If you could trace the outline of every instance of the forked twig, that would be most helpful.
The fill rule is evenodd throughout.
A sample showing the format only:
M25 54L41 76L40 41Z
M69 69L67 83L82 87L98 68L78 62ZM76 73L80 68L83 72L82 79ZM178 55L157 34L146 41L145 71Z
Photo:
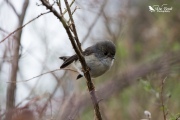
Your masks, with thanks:
M72 0L72 1L69 6L70 6L70 7L74 4L75 0ZM64 15L67 11L67 9L65 9L65 11L61 14Z
M72 16L78 8L79 9L80 9L77 5L73 11L72 12ZM68 24L70 24L70 18L68 21ZM72 29L72 31L73 31L73 30Z
M82 53L81 44L79 41L79 39L77 33L76 28L72 14L72 12L71 12L69 4L67 0L64 0L65 2L66 7L69 15L72 26L74 35L75 36L75 40L78 48L81 53Z

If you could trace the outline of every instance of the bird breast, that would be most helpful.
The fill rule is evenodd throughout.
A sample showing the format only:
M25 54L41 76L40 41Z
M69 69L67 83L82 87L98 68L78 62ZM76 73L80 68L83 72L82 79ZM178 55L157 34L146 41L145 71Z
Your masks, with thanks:
M109 69L112 65L113 61L112 59L108 57L103 59L98 59L97 56L96 58L94 54L87 56L85 56L85 58L87 65L90 69L90 74L92 78L98 77L99 76L103 74L108 70L109 70ZM74 66L81 75L83 75L81 63L80 64L79 60L78 60L74 62Z

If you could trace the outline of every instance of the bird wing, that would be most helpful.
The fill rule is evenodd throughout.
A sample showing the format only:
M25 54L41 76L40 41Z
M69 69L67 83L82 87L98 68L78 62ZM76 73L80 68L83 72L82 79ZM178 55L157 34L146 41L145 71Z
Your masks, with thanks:
M92 46L87 48L86 48L84 52L83 53L84 56L88 56L92 54L93 52L94 54L94 50Z
M60 67L60 68L64 68L70 64L74 61L78 60L78 56L76 54L74 55L69 57L65 56L59 57L60 59L64 60L64 62ZM93 53L94 52L92 47L88 47L87 50L86 48L84 52L83 50L83 55L86 56L87 56Z

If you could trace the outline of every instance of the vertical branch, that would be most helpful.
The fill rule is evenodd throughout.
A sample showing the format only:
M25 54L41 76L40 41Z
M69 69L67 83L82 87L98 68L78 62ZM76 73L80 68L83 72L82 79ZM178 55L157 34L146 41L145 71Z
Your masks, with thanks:
M96 95L95 94L95 88L90 76L89 72L86 72L90 69L88 68L83 56L79 59L81 60L82 59L81 63L84 70L85 71L84 74L87 80L87 84L89 91L91 95L91 99L92 99L95 111L96 117L98 120L101 120L102 119L101 114L99 110L99 106ZM80 54L82 54L81 43L80 44L76 29L72 14L67 0L64 0L65 2L66 7L70 18L73 30L73 32L75 36L75 40L80 51L79 50Z
M62 11L61 4L61 0L58 0L57 3L57 4L59 8L61 16L63 14Z
M15 83L9 84L9 85L7 89L6 107L7 112L8 111L12 110L15 106L16 89L16 80L18 68L19 53L20 39L21 41L22 30L20 31L16 34L17 38L18 39L12 42L14 42L14 46L13 53L14 51L12 58L11 68L11 72L10 81ZM29 2L29 0L25 0L23 4L22 11L21 16L20 14L18 26L22 26L24 19L25 15ZM11 119L11 115L7 114L6 117L7 120Z
M82 55L80 43L77 36L77 33L74 33L76 38L74 41L74 38L70 30L70 27L68 26L66 21L64 17L57 12L48 1L44 0L41 0L42 4L54 14L61 22L67 33L73 47L77 55L82 66L82 68L84 71L84 75L87 80L87 85L91 96L91 100L92 100L96 116L96 117L98 120L102 120L101 114L99 110L99 106L96 95L95 94L95 89L94 85L91 80L91 77L89 73L89 68L88 68L86 63L85 60L84 56ZM67 11L68 9L70 10L69 5L67 5ZM68 12L71 17L73 16L72 15L70 11L69 12ZM74 25L73 32L76 31ZM71 19L72 20L74 18L71 18ZM76 39L76 44L75 42ZM67 2L66 4L68 4Z
M81 52L82 52L81 46L81 42L80 44L79 40L76 29L75 25L72 14L70 8L69 4L67 0L64 0L65 2L66 7L69 15L72 26L74 35L75 35L75 39L78 47Z
M75 0L72 0L72 1L69 6L70 6L70 7L74 4ZM62 14L62 17L67 11L67 10L66 8Z

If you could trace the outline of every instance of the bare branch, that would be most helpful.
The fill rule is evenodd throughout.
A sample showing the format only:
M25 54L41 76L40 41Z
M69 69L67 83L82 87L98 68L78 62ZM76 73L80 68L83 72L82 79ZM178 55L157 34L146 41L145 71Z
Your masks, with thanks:
M78 8L79 9L80 9L77 5L73 11L72 12L72 16ZM68 24L70 24L70 19L68 20ZM70 26L71 26L72 25L70 25ZM72 29L72 31L73 31L73 30Z
M72 1L69 6L70 6L70 7L74 4L75 0L72 0ZM67 11L67 9L65 9L65 11L61 14L64 15Z
M59 8L61 16L63 14L62 11L61 4L61 0L57 0L57 4Z
M16 81L18 68L19 54L20 43L21 39L22 31L19 31L16 36L17 36L17 40L14 43L13 51L14 49L13 58L11 64L11 70L10 81ZM12 114L13 113L9 112L15 108L16 89L16 83L12 84L9 84L7 88L6 105L6 109L8 112L6 115L6 116L5 120L10 120L12 118ZM18 26L22 26L25 16L26 12L27 9L29 4L29 0L25 0L27 1L24 1L22 9L22 12L19 18L18 25Z
M105 6L107 2L107 0L104 0L103 6L102 4L100 11L99 10L99 14L97 14L97 15L91 25L90 25L87 33L82 40L82 43L84 43L90 34L93 28L97 22L102 13Z
M105 26L107 30L112 37L113 41L114 40L116 39L115 34L114 35L110 28L110 22L104 11L102 11L104 19L105 19L105 23L106 25Z
M69 4L67 0L64 0L66 5L67 10L69 15L72 26L74 35L75 36L75 40L77 44L80 51L81 53L82 51L81 46L81 42L80 44L79 40L76 29L74 21L70 8Z
M75 39L77 46L79 50L79 59L81 62L82 67L85 72L84 73L85 76L87 80L87 84L89 91L89 92L91 96L92 101L94 106L95 113L97 120L102 120L102 118L99 108L99 104L97 100L97 98L95 94L95 88L93 83L91 79L91 77L89 73L89 67L88 69L87 65L85 61L85 58L82 56L81 58L82 53L81 42L80 44L76 29L72 14L70 8L70 7L67 0L64 0L66 5L67 10L70 18L73 30L74 36L75 34ZM74 42L72 39L71 42ZM77 52L76 54L78 54Z
M27 82L31 80L44 75L47 74L61 70L68 70L74 72L78 73L76 72L78 71L67 68L64 68L62 69L57 69L43 73L39 75L35 76L32 78L26 80L18 81L8 81L5 83L18 83Z
M93 103L97 119L100 120L102 119L99 109L99 107L96 95L95 94L95 89L94 85L91 80L91 77L89 73L89 68L88 68L86 63L85 60L84 56L83 56L81 51L79 50L81 49L80 42L78 40L77 33L75 33L76 37L76 42L75 44L74 38L67 23L62 15L58 15L60 14L50 5L48 1L44 0L41 0L42 4L48 9L60 20L67 33L73 47L79 59L79 60L81 63L84 73L85 76L87 80L87 84L91 97L91 99ZM66 3L67 5L66 6L69 14L70 16L71 18L72 16L71 11L68 10L70 10L69 5L66 0L65 4ZM73 29L75 30L75 25ZM78 46L76 44L77 42ZM73 20L72 21L74 24Z
M18 28L12 32L6 37L0 41L0 43L4 42L5 40L15 33L23 28L27 25L40 17L40 16L50 13L50 11L44 13L42 13L28 22L22 26Z
M49 97L45 103L45 104L40 112L40 119L42 117L43 113L47 107L48 103L50 102L51 105L51 100L53 97L55 93L58 89L60 84L62 83L60 82L62 81L58 80L58 83L54 89L52 93ZM64 73L64 74L60 79L64 77L66 73Z
M0 27L0 31L1 31L5 34L9 34L9 32L4 29ZM14 39L18 39L17 38L14 34L13 37Z
M20 15L19 14L12 3L8 0L5 1L10 5L10 6L13 10L15 14L16 14L19 19L20 17Z
M72 13L72 16L74 14L77 9L81 9L77 6L76 6Z

